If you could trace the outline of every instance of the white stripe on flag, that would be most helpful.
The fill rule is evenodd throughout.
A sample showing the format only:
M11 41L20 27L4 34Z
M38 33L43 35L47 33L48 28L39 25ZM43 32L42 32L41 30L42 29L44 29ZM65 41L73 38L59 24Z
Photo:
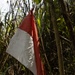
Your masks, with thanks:
M31 36L26 32L18 28L17 31L10 41L10 43L6 51L8 53L14 57L19 61L25 66L32 71L34 75L37 75L36 68L35 60L34 49L33 39L32 36Z

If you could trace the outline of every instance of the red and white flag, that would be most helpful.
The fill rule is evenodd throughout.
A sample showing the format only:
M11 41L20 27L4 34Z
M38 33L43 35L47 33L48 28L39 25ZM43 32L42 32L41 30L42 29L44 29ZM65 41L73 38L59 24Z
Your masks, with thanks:
M26 67L32 71L34 75L44 75L44 71L40 56L39 47L39 40L36 26L34 17L32 11L32 9L29 13L24 19L20 26L17 30L15 34L10 41L9 45L6 51L8 53L18 60L20 62Z

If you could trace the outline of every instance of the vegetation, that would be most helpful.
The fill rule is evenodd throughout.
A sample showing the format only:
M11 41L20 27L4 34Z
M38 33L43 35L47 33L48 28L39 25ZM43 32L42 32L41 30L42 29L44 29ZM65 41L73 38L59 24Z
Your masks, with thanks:
M75 42L75 5L75 1L73 0L42 0L44 1L38 0L33 0L32 3L32 5L35 9L35 14L34 12L37 28L38 28L38 32L40 41L40 51L43 63L44 63L46 75L75 75ZM10 10L5 14L4 19L4 20L0 22L0 66L0 75L33 75L29 70L20 63L14 58L8 54L6 53L6 49L9 43L9 41L14 34L16 30L16 29L20 24L22 20L26 15L27 11L28 13L31 7L31 2L28 0L15 0L14 4L12 1L13 0L9 0L11 1L7 3L10 3Z

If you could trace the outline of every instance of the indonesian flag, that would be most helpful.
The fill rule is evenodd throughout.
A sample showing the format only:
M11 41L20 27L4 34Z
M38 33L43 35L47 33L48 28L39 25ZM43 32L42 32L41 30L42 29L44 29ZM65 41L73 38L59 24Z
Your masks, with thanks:
M9 45L6 51L8 53L18 60L20 62L26 67L31 70L34 75L44 75L44 71L40 56L39 47L39 40L36 26L34 18L32 11L32 9L26 17L25 17L20 26L17 30L16 32L10 41Z

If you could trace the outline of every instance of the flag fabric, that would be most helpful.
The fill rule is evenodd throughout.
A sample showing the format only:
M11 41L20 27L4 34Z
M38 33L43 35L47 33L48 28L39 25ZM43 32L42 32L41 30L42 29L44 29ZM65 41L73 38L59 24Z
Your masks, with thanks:
M39 44L39 40L36 26L35 21L32 10L29 12L29 13L24 19L21 24L18 28L16 32L12 38L11 39L8 47L6 51L8 53L15 58L26 67L30 70L31 70L31 72L35 75L44 75L44 70L42 62L40 57Z

